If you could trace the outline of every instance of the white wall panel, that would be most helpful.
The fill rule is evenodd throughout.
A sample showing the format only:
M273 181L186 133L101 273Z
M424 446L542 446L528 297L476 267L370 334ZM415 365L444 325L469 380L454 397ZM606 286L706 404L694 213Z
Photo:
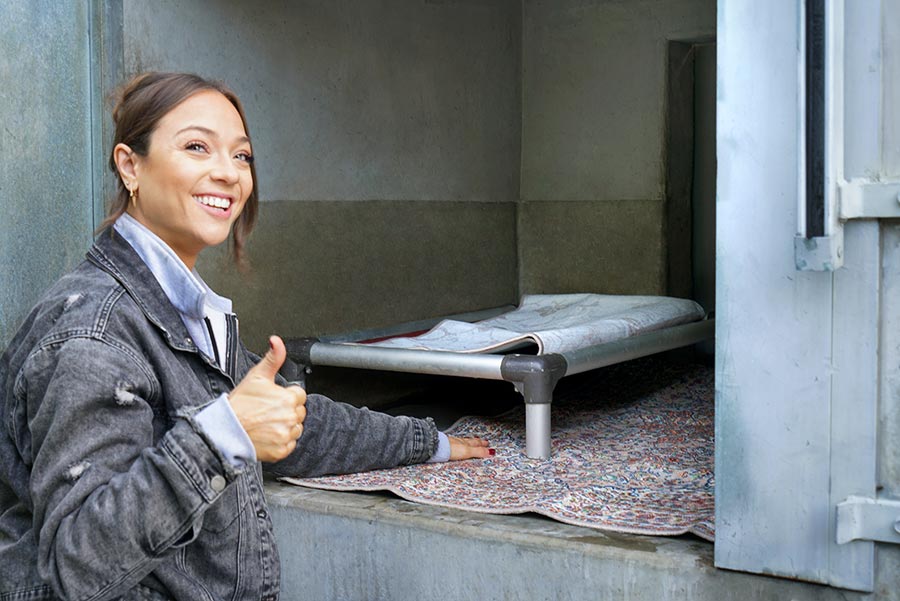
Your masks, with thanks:
M718 16L718 129L716 423L716 564L722 567L822 581L828 576L830 409L832 274L795 271L792 242L796 231L800 156L799 137L800 20L798 6L792 2L765 3L721 1Z

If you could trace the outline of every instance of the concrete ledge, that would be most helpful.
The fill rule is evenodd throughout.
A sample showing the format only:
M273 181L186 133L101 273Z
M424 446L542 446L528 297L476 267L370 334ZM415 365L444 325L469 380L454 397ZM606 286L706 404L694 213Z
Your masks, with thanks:
M467 599L539 600L544 599L696 599L735 600L792 599L796 601L863 599L862 595L823 586L714 569L712 544L693 537L654 537L609 533L563 524L534 515L490 515L411 503L387 494L320 491L269 481L266 488L282 559L283 600L305 599L340 600Z

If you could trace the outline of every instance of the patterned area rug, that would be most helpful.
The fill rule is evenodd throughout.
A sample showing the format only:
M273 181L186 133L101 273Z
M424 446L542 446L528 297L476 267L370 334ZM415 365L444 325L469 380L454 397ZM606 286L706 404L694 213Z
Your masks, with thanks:
M388 490L407 500L480 512L504 514L535 512L569 524L614 531L654 535L678 535L690 532L710 541L714 540L714 385L712 368L698 365L668 366L650 357L562 380L552 409L553 431L551 460L529 460L524 453L524 407L519 407L497 418L465 417L447 431L456 436L477 436L487 439L497 451L495 458L413 466L342 476L285 480L298 485L333 490L369 491Z

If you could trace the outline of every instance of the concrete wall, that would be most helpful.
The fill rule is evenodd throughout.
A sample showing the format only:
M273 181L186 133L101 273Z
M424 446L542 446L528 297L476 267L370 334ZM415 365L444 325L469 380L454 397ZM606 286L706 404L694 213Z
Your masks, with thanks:
M87 2L73 2L0 0L0 123L0 211L0 347L4 348L37 297L62 273L81 261L90 243L94 220L92 189L91 49L86 37L91 17Z
M167 1L151 4L125 0L125 71L129 74L146 69L190 70L226 80L244 99L253 131L263 200L263 219L249 249L255 272L249 286L219 257L200 266L211 285L234 298L250 345L259 348L268 332L306 336L515 302L520 292L666 293L667 257L665 155L667 41L709 39L715 33L715 3L711 0L608 2L469 1L285 2L251 8L232 0L210 4ZM348 201L373 201L355 214L328 206ZM444 226L424 237L420 219L441 220ZM338 264L346 257L353 266L367 265L354 273ZM306 261L311 251L328 262Z
M241 97L247 110L259 172L263 215L248 252L254 270L249 284L215 257L199 267L212 286L235 300L246 341L259 349L268 334L307 335L373 326L510 303L516 301L515 201L518 197L520 108L520 2L317 1L250 3L228 0L212 3L165 1L151 3L124 1L125 70L128 75L149 69L193 71L226 81Z
M490 515L415 503L379 494L362 494L307 489L277 482L268 482L266 492L282 562L282 600L407 601L427 599L530 601L882 601L899 598L887 585L874 596L801 582L715 569L712 565L712 545L693 537L660 537L629 535L572 526L534 515ZM897 574L900 562L887 560L879 566L885 573Z
M253 267L249 274L237 275L224 253L215 253L200 269L214 289L227 291L238 303L242 332L250 332L259 346L265 342L259 336L268 332L298 335L394 324L411 318L440 316L465 308L497 306L514 301L515 255L515 223L510 203L381 201L350 202L306 201L271 201L264 204L249 252Z
M521 208L519 219L520 285L522 292L589 291L616 293L666 293L665 190L665 132L667 41L708 39L715 35L716 6L713 0L642 0L627 2L585 2L581 0L525 1L523 11L523 90Z

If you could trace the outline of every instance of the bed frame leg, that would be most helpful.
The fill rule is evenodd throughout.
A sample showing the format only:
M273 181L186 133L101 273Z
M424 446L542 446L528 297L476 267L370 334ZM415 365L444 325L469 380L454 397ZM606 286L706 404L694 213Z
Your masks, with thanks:
M551 454L551 403L554 389L559 379L565 375L567 368L566 360L559 354L534 355L507 355L500 366L503 379L514 383L518 391L523 395L526 405L526 454L529 458L548 459Z
M526 407L526 454L529 458L548 459L551 453L551 403L528 403Z

